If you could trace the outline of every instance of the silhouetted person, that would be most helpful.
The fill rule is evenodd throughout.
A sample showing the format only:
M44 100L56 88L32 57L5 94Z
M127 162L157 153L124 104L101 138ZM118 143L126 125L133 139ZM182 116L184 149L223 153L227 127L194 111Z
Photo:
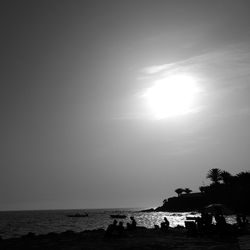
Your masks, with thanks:
M244 225L248 224L248 221L245 214L243 214L242 217L242 222Z
M136 228L137 223L132 215L130 218L131 219L131 223L127 223L127 228L128 230L132 230Z
M218 233L222 236L226 235L228 232L228 226L226 222L225 218L222 214L218 214L215 216L216 224L216 228Z
M196 223L197 229L199 233L203 232L204 228L204 218L201 214L201 217L197 217L195 221L196 221Z
M114 220L113 223L108 226L105 233L105 236L108 237L112 236L117 229L118 225L117 227L117 220Z
M161 224L161 229L165 231L167 231L169 227L169 222L167 218L165 217L164 216L164 220Z
M202 226L201 226L203 231L207 232L210 231L210 230L212 226L212 222L213 218L211 214L208 213L203 211L202 213L201 211L201 220Z
M224 217L223 216L221 209L219 207L215 207L215 212L214 217L216 222L216 226L217 224L221 225L223 219L220 217Z
M134 218L135 217L130 217L130 218L132 222L131 225L133 230L134 228L135 230L137 223Z
M204 220L205 226L209 227L210 226L212 225L212 220L213 218L211 214L205 212L204 215Z
M241 231L239 232L243 232L245 231L247 227L248 221L246 218L246 215L245 214L239 215L241 214L237 214L236 220L237 222L237 228Z
M237 225L240 229L243 225L243 221L242 223L241 217L238 213L236 219Z
M124 233L125 227L124 229L123 223L124 222L120 221L117 227L118 235L120 236Z

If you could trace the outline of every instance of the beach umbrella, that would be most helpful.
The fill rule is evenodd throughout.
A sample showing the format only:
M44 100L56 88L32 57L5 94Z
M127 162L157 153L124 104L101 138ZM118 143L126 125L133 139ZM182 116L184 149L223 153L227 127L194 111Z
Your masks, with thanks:
M222 204L211 204L207 206L206 206L204 210L209 213L213 213L214 214L218 212L220 212L224 215L230 215L235 213L229 208L226 205Z

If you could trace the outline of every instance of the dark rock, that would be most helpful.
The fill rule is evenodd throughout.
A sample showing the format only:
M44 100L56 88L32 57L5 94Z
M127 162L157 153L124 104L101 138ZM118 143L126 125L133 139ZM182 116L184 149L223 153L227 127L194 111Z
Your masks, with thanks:
M185 212L197 210L205 206L206 203L204 195L201 193L193 193L189 194L184 194L178 197L171 197L161 206L156 208L155 211L164 212Z
M149 208L151 209L142 210L139 212L155 212L155 209L153 208Z

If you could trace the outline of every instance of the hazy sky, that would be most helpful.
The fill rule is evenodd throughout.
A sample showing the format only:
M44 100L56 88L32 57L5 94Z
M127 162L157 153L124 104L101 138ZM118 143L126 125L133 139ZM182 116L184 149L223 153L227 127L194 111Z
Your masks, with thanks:
M210 183L204 178L210 168L220 168L233 174L250 169L250 14L250 1L233 0L203 1L134 0L76 1L74 0L0 1L1 49L0 53L1 71L1 119L0 128L1 142L0 209L90 208L99 207L148 207L160 205L163 199L175 195L174 190L180 187L188 187L196 192L201 185ZM191 112L169 116L158 119L152 111L143 95L158 81L173 76L191 77L199 90L194 94ZM184 80L179 85L186 85Z

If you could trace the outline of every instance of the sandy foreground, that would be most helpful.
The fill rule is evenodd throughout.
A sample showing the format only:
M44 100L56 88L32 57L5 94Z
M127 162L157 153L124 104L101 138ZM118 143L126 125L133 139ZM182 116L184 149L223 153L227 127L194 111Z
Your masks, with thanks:
M102 229L77 233L71 231L67 231L62 233L51 233L44 235L35 235L31 233L27 235L17 238L2 240L0 242L0 250L19 249L30 249L43 250L48 249L59 250L89 250L98 249L102 250L109 249L130 249L139 250L162 249L169 250L176 249L189 250L193 249L198 250L240 250L238 240L236 237L219 237L218 235L208 236L188 236L186 230L183 228L179 229L175 228L171 228L168 232L163 232L159 230L153 229L140 228L133 231L127 231L121 236L114 236L110 238L104 237L105 231Z

